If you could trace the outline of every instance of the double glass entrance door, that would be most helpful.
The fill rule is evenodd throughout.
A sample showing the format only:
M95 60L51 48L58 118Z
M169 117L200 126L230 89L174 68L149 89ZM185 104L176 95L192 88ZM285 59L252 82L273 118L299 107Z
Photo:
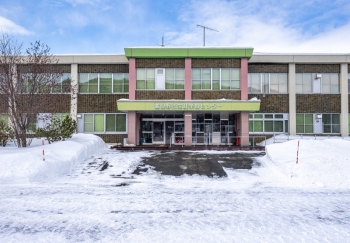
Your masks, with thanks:
M153 122L153 143L164 143L164 122Z

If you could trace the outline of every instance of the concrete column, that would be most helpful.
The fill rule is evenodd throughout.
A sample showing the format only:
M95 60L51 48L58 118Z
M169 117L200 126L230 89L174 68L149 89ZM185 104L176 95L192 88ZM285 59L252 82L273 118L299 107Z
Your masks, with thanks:
M129 100L135 100L136 98L136 62L135 58L130 58L129 61Z
M185 111L184 114L184 118L185 134L185 142L184 140L185 146L191 146L192 144L192 112L188 111Z
M129 111L128 114L128 143L131 144L137 144L137 133L138 133L137 129L137 125L138 121L137 120L137 116L135 111Z
M185 58L185 100L191 100L192 88L192 71L191 58Z
M240 78L240 82L241 96L241 100L248 100L248 59L246 58L241 58Z
M71 64L71 83L73 90L71 94L71 99L70 116L76 121L77 121L77 117L78 101L78 92L79 88L78 79L78 64Z
M296 135L296 86L295 81L296 77L295 70L295 63L290 63L289 66L288 81L289 101L289 134L292 135Z
M340 83L341 103L341 112L340 116L341 136L349 136L348 119L349 112L348 108L348 63L343 63L345 64L341 64Z

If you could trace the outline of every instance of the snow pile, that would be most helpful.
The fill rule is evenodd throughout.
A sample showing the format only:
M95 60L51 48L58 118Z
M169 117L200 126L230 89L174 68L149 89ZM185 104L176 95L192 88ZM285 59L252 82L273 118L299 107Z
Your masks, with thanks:
M25 148L7 147L0 147L0 162L1 166L0 175L0 183L16 183L39 182L51 180L70 172L73 167L78 163L82 162L85 158L107 146L102 139L97 136L85 134L75 134L72 138L66 141L55 142L55 143L48 145L46 140L44 145L45 156L45 160L44 162L42 153L43 147L40 139L34 139L31 146Z
M294 140L277 144L271 144L266 146L266 151L265 162L267 166L274 167L285 175L290 178L293 184L299 186L311 186L331 188L350 188L350 179L349 175L350 167L350 142L342 139L329 139L321 141L315 140L300 140L298 164L296 164L298 141Z

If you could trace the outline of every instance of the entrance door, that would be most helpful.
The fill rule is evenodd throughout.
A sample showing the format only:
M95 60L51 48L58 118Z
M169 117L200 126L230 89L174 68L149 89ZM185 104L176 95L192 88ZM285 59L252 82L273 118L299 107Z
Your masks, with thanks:
M153 143L165 144L164 143L164 122L153 122Z

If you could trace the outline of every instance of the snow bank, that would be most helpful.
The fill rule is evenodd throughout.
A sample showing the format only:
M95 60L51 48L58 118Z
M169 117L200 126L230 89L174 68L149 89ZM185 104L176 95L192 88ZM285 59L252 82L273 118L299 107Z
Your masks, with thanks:
M108 147L99 136L84 134L75 134L72 138L66 141L62 141L49 144L45 140L45 160L44 162L42 152L43 148L39 139L34 139L32 145L26 148L4 147L0 147L0 163L1 167L0 174L0 183L16 183L39 182L51 180L68 173L78 163L99 150Z
M333 188L350 188L350 179L349 175L350 167L350 142L342 139L329 139L325 140L300 140L298 165L296 162L298 140L295 140L277 144L271 144L266 146L266 155L264 159L267 165L272 165L285 175L290 178L292 183L299 186L311 186Z

